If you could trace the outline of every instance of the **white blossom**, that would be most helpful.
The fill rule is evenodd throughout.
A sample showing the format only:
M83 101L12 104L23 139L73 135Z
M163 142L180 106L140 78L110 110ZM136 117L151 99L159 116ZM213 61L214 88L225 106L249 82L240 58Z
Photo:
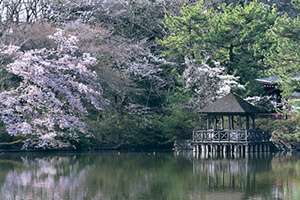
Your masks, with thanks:
M271 96L253 96L251 97L247 97L246 100L262 110L262 111L271 112L275 111L275 109L280 108L283 106L284 106L284 102L278 103L277 99Z
M187 67L183 74L186 89L192 92L193 97L191 102L192 106L196 108L200 108L210 102L214 101L218 98L220 98L230 93L233 87L241 87L238 83L238 77L231 75L225 73L225 68L221 66L220 67L220 63L211 60L208 58L201 64L197 64L193 61L186 59L186 63Z
M18 46L10 45L8 46L4 46L6 47L0 48L0 49L3 54L13 54L17 52L18 52L19 48Z

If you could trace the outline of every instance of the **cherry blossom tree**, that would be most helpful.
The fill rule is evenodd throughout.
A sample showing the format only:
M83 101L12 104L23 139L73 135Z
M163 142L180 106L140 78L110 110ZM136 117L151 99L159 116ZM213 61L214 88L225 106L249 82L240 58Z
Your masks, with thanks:
M81 53L77 45L78 41L76 37L68 35L62 30L58 30L57 32L49 37L56 44L56 48L52 49L46 49L30 50L22 53L17 46L5 46L0 49L1 56L7 59L9 64L1 66L10 73L21 79L20 83L18 87L14 89L0 93L0 109L1 119L5 125L7 132L13 136L24 136L25 139L23 149L38 148L46 149L67 148L75 148L75 144L79 142L81 137L92 137L83 119L88 112L88 108L92 107L100 111L104 109L108 102L103 96L103 92L95 72L90 69L96 62L95 58L86 53Z

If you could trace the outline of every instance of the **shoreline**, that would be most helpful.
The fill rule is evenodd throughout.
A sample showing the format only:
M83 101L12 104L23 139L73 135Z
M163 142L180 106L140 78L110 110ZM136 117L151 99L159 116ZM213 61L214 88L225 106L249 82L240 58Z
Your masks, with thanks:
M113 149L91 149L87 150L83 149L79 150L65 150L61 149L43 150L27 150L7 149L0 149L0 154L7 153L56 153L119 153L117 154L126 153L149 153L153 154L160 153L165 153L184 152L193 152L193 150L181 149L177 150L171 149L154 149L134 150L129 150L123 149L119 150ZM278 149L269 153L300 153L299 149L290 150ZM254 154L252 153L247 153L250 154Z

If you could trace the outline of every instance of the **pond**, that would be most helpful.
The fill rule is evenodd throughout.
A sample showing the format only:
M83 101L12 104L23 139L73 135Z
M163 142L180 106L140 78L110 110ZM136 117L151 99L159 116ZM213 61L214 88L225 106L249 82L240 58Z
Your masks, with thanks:
M263 155L244 158L195 158L189 154L183 155L176 155L169 153L84 153L77 154L67 153L45 154L1 153L0 158L0 200L30 199L57 200L61 199L80 200L84 199L101 200L214 200L265 199L272 199L300 200L300 157L296 155Z

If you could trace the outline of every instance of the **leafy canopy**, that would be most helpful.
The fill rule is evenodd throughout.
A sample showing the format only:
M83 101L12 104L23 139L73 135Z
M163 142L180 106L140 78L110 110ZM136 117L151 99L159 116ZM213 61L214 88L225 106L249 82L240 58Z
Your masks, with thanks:
M251 92L255 83L255 79L264 73L268 66L265 62L265 53L272 43L267 38L267 31L275 22L278 16L276 9L256 1L243 5L227 5L223 4L218 8L206 8L203 1L199 1L196 5L189 5L183 7L179 16L175 16L167 15L165 19L165 25L169 34L160 43L166 48L165 55L171 58L181 60L185 57L195 59L200 63L208 56L221 63L221 65L226 67L227 72L239 76L242 84L246 85L246 87Z
M300 65L300 15L293 18L288 16L289 15L284 15L276 20L274 27L270 30L268 34L269 38L273 40L273 45L269 52L267 59L270 65L272 65L271 73L277 75L281 78L281 85L285 96L289 95L295 90L299 90L299 80L295 79L296 76L299 75Z

